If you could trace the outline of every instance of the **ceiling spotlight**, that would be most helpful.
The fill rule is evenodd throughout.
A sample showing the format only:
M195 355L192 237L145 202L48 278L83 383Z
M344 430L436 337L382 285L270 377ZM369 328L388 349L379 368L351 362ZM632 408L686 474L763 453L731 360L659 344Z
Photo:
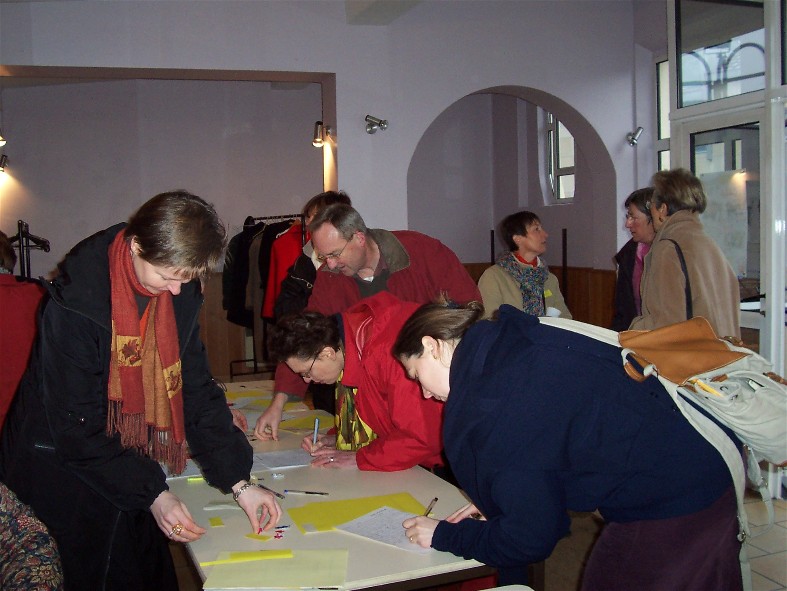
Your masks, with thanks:
M638 126L635 131L631 132L626 135L626 139L630 146L636 146L643 132L643 127Z
M370 115L366 115L365 120L367 122L366 129L367 134L374 134L378 129L383 130L387 129L388 125L388 121L374 117Z

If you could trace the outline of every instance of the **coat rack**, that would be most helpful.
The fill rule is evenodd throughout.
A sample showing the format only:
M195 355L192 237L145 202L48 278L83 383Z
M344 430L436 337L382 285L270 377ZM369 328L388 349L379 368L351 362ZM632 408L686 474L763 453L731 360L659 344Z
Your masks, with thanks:
M18 231L16 235L10 238L10 243L19 242L18 246L20 267L20 276L27 278L31 278L30 263L30 249L38 249L46 252L50 252L50 244L48 240L31 234L29 230L29 224L22 220L18 220Z

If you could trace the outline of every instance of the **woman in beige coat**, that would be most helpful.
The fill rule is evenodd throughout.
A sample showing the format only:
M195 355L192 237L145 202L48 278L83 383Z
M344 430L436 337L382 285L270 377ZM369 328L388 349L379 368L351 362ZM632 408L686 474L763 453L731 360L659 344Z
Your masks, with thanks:
M556 315L566 318L572 318L561 293L557 278L551 273L541 257L545 252L548 235L542 226L539 217L528 211L521 211L505 217L500 224L501 234L510 251L498 258L496 262L483 273L479 280L479 289L482 296L486 317L490 316L503 304L508 304L535 316Z
M649 206L656 235L646 259L641 283L642 313L632 321L631 329L654 329L698 316L706 318L719 337L731 336L740 338L740 325L739 316L740 292L739 283L729 263L715 241L704 232L699 216L706 208L707 199L699 179L685 169L656 172L652 181L654 192ZM685 262L685 273L680 258L681 251Z

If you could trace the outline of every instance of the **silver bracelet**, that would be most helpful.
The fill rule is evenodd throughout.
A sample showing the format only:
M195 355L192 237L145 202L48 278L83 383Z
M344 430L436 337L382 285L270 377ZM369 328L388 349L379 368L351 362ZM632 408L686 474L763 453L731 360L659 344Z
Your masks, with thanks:
M237 501L241 494L247 489L251 487L256 486L254 483L248 482L244 484L238 489L238 490L233 493L233 501Z

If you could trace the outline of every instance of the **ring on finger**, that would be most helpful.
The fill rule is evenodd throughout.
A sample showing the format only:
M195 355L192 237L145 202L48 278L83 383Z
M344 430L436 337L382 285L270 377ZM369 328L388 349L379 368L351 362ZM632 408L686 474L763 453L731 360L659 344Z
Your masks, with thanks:
M183 529L183 525L182 524L178 522L172 528L169 534L170 538L176 535L180 535Z
M329 462L334 462L335 460L335 458L334 457L330 457L329 460Z

